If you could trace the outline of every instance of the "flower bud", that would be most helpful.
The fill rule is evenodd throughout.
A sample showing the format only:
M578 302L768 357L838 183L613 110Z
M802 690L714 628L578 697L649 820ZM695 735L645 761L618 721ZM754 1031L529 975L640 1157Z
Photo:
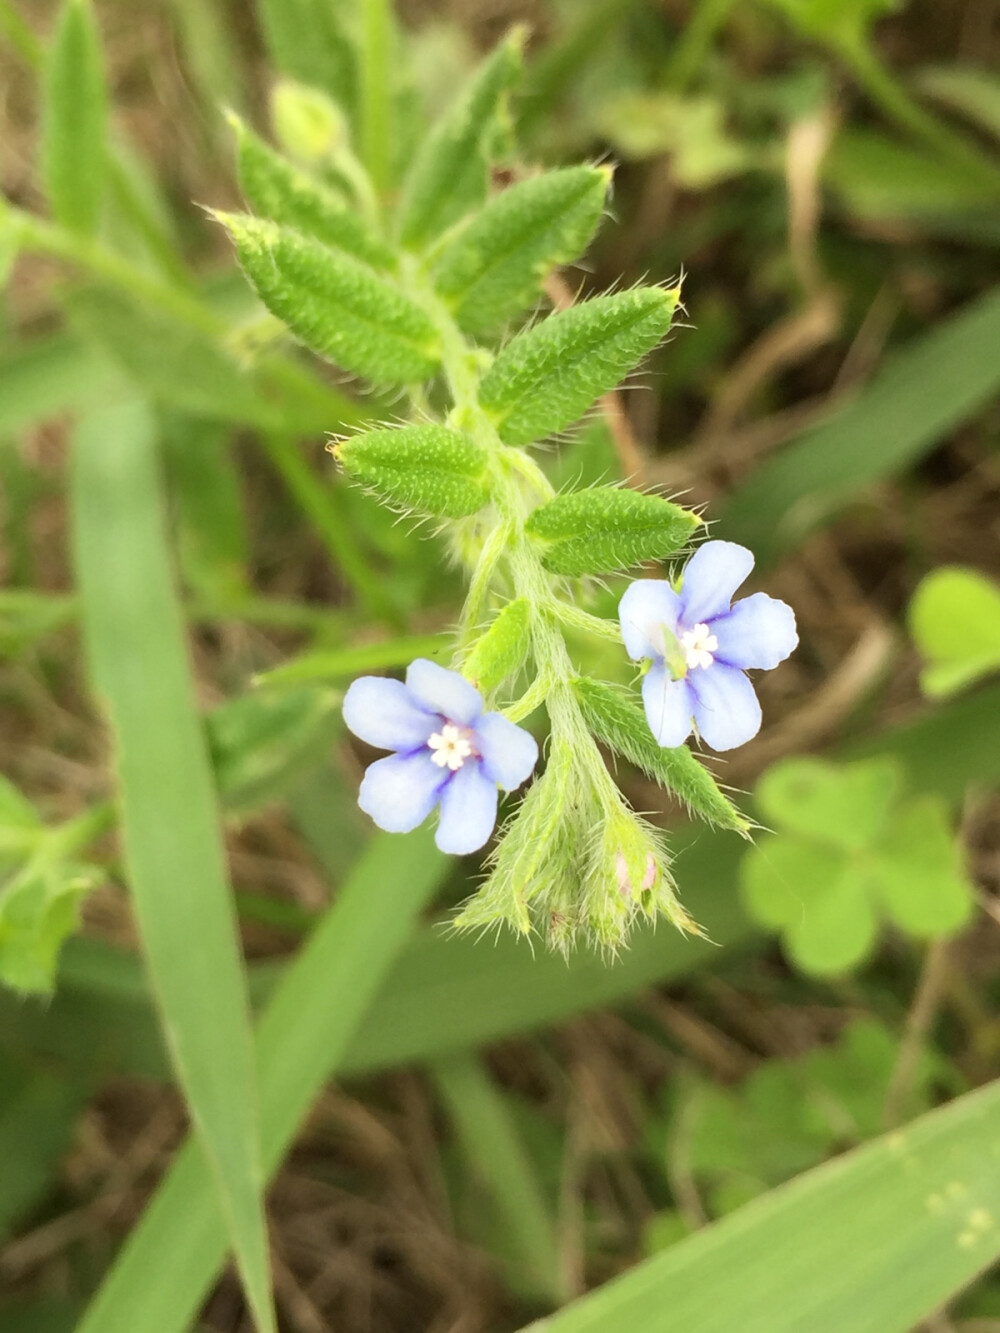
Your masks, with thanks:
M281 80L274 87L271 97L271 116L275 134L282 147L292 156L304 162L328 161L348 140L347 122L343 112L331 99L317 89L306 87L291 80Z

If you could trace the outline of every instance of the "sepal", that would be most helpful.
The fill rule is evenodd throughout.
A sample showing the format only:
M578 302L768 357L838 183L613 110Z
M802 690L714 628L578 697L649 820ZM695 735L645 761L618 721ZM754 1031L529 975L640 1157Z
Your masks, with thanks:
M657 496L614 487L599 487L559 495L533 511L524 529L542 550L542 563L552 573L571 576L596 575L624 569L647 560L667 558L684 546L702 521L694 513Z

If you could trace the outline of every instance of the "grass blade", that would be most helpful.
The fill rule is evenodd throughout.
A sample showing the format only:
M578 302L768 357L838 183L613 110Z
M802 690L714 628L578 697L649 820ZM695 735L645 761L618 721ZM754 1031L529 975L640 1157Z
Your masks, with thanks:
M107 708L115 743L127 872L151 978L167 1040L204 1151L212 1167L234 1250L261 1330L273 1329L255 1107L256 1095L248 1004L209 759L194 701L182 621L170 569L153 419L143 404L134 403L84 419L76 431L73 476L75 554L92 679Z
M533 1165L520 1140L501 1093L482 1064L474 1055L460 1055L433 1063L430 1074L455 1129L470 1175L485 1188L502 1228L501 1248L507 1262L510 1281L516 1290L558 1306L565 1297L560 1274L559 1245L555 1222L538 1182Z
M54 217L69 230L90 235L97 231L103 187L106 148L105 141L107 110L105 85L98 31L89 0L65 0L44 71L44 126L42 160L45 183Z
M1000 387L1000 360L995 350L1000 343L1000 289L994 289L903 349L853 401L755 470L751 481L734 495L720 516L718 535L747 545L756 552L758 564L777 558L859 493L881 479L902 472L950 431L988 402Z
M907 1333L992 1262L1000 1249L1000 1163L997 1146L1000 1081L797 1178L675 1246L531 1329L546 1333L603 1333L611 1328L647 1333L681 1330L690 1333L862 1333Z
M317 1093L336 1068L361 1017L405 943L418 914L442 881L447 864L425 830L401 837L380 835L372 841L330 910L283 978L261 1019L257 1039L264 1166L269 1174L275 1171ZM193 1142L188 1142L177 1158L79 1326L76 1333L184 1333L225 1256L225 1230L206 1167Z

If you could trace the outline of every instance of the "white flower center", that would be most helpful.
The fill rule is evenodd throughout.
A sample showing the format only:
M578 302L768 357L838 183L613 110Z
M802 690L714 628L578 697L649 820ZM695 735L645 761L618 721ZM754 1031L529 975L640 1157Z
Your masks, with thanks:
M446 723L439 732L431 735L428 740L428 745L432 752L432 761L440 767L456 771L462 767L465 761L475 755L476 751L470 739L471 733L468 729L460 727L452 723Z
M681 633L679 640L688 669L710 667L714 661L714 654L718 648L718 640L705 623L698 623L690 630Z

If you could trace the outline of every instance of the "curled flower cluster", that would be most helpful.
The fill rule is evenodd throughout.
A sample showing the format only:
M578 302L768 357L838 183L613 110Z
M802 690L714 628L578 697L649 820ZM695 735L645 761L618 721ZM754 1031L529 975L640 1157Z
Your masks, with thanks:
M733 604L733 595L754 567L751 551L728 541L709 541L687 563L679 589L666 580L641 579L630 585L619 605L622 638L629 656L644 663L642 697L650 730L661 748L681 747L694 730L706 744L719 751L739 747L758 733L762 712L746 670L774 668L792 652L798 643L794 614L786 604L761 592ZM497 712L485 712L482 694L462 675L420 658L409 666L405 683L382 677L363 677L351 684L342 707L348 728L369 745L396 752L370 765L361 785L358 804L384 831L409 832L440 808L436 842L441 850L459 855L484 847L495 827L499 790L511 792L527 781L537 764L538 746L531 734ZM622 893L631 892L624 857L618 856L618 880ZM656 873L651 864L642 886Z

